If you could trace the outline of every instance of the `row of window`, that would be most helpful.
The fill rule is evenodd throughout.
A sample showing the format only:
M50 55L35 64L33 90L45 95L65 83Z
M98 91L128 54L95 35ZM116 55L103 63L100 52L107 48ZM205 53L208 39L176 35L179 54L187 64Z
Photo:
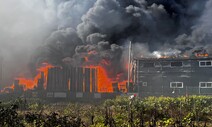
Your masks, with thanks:
M200 61L199 64L200 67L212 67L212 61Z
M143 63L143 64L139 66L146 67L162 67L160 66L167 67L171 67L169 66L174 67L182 67L183 65L183 63L181 62L170 62L172 63L168 62L160 62L162 63L156 62L145 62L147 63Z
M170 88L183 88L183 82L170 82Z
M200 82L199 85L200 88L212 88L212 82Z
M138 66L143 67L147 67L145 68L152 67L162 67L160 66L165 67L187 67L191 66L191 64L187 62L184 63L180 61L176 61L178 62L150 62L140 63L140 65ZM212 61L199 61L199 67L212 67Z
M183 88L183 82L170 82L170 88ZM212 82L199 82L199 88L212 88ZM142 86L147 86L147 82L142 82Z

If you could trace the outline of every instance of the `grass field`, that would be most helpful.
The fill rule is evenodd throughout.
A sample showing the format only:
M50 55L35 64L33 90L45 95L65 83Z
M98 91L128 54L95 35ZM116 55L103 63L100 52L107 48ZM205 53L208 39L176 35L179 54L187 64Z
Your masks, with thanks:
M137 98L129 99L129 97L118 97L114 99L96 103L79 103L75 102L63 103L47 103L41 100L35 100L31 99L26 101L22 99L18 99L0 103L0 127L80 127L82 126L99 127L155 127L163 126L164 127L212 127L212 97L204 96L194 96L186 97L182 96L177 98L165 97L159 97Z

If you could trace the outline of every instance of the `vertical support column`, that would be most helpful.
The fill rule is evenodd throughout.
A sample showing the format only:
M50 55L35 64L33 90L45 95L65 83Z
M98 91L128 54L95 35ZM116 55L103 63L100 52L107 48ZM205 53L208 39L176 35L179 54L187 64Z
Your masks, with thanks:
M85 68L85 92L90 92L90 68Z
M53 76L53 68L49 68L51 69L48 69L48 73L47 82L47 91L51 91L52 89L53 81L52 83L53 79L52 80Z
M55 68L55 87L54 91L60 91L61 90L60 83L60 78L59 80L60 76L59 68L57 68L59 67Z
M62 83L63 88L62 86L63 90L64 91L68 91L68 71L66 70L69 70L65 67L60 71L62 71L62 75L61 79L62 81L61 80Z
M47 82L46 90L49 91L50 83L50 69L48 69Z
M130 76L130 71L131 57L131 49L132 51L131 47L132 49L131 42L130 40L129 48L129 52L128 56L129 54L128 63L128 82L127 86L129 87L130 83L130 78L131 74Z
M59 91L63 91L64 90L63 81L63 70L59 68L57 69L57 73L58 85L57 83L59 90Z
M96 92L96 69L94 68L93 67L91 71L92 79L92 92Z
M83 74L82 81L82 91L85 92L85 75L86 77L85 72L85 68L81 68L83 69L83 73L82 76Z
M136 81L137 85L140 85L139 73L140 69L139 71L140 66L139 68L140 64L139 66L139 60L137 60L136 65Z
M95 72L95 91L98 92L99 92L98 89L98 69L96 67Z
M65 77L64 82L65 87L65 91L68 91L70 87L69 84L69 72L70 72L68 68L65 68L64 72L65 70L65 75L64 73Z
M83 92L83 68L79 67L78 69L77 67L77 92Z
M41 78L38 79L37 88L39 90L43 90L44 88L44 81L45 83L44 78L44 72L41 72Z
M62 90L65 91L67 90L66 77L66 69L64 67L61 71L61 77L60 81L61 79Z
M76 92L76 83L77 79L76 81L77 77L77 68L73 68L73 66L70 70L70 91L72 92Z
M58 88L56 86L57 82L56 84L57 81L56 68L53 68L52 71L53 71L52 82L52 91L53 91Z

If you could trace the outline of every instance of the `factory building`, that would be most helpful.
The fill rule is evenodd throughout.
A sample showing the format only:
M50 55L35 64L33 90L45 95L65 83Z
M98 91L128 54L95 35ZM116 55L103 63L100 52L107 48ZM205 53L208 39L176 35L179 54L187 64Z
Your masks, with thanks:
M98 92L98 81L97 77L98 73L98 68L80 67L52 67L48 69L48 73L44 74L44 72L40 72L40 78L38 78L36 82L37 82L36 86L32 89L27 89L29 90L24 91L24 86L27 84L20 84L20 82L18 79L14 81L14 88L7 88L12 91L14 92L8 92L8 96L6 98L20 97L31 98L40 98L45 99L49 101L93 101L105 99L109 99L113 98L119 94L117 93L102 93ZM118 91L118 83L115 87L116 91ZM4 94L3 93L0 97L1 98L2 98Z
M68 92L66 91L75 92L97 92L97 69L93 68L89 68L77 67L66 68L54 67L55 68L51 68L48 70L47 85L47 91L58 92Z
M78 67L62 67L64 68L58 67L53 67L55 68L51 68L48 70L47 83L47 87L46 89L48 98L67 98L71 97L72 99L81 98L85 98L90 96L91 98L94 97L99 97L101 96L96 94L99 94L97 90L98 86L97 81L97 70L96 68Z
M141 96L148 96L153 95L157 96L166 95L170 96L175 95L190 95L194 94L199 95L208 95L212 94L212 58L162 58L158 59L150 58L144 58L140 59L135 59L136 64L135 77L135 82L138 91Z

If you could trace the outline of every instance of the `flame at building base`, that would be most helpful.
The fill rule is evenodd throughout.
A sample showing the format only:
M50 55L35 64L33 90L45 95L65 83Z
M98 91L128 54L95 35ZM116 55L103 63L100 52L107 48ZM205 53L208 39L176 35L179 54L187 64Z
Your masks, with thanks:
M37 72L36 76L33 78L26 78L22 76L16 78L14 79L19 81L19 85L22 86L24 91L34 89L36 86L37 88L38 81L42 76L42 72L43 74L44 77L43 77L45 81L44 82L44 90L46 87L46 83L48 74L48 70L49 68L53 68L54 66L48 63L42 63L40 67L36 70ZM15 88L15 84L10 85L12 86L6 87L0 92L9 93L11 89L13 92Z
M113 90L115 89L114 88L112 84L117 84L118 89L123 92L127 92L127 86L126 88L127 80L124 80L120 81L120 76L123 74L117 74L116 77L111 78L108 76L107 69L100 65L91 65L89 66L83 66L83 68L95 68L97 71L97 75L96 79L97 85L97 91L95 92L104 93L108 93L117 92ZM49 69L54 68L56 67L48 63L43 63L37 70L37 75L33 78L26 78L22 76L20 77L15 78L15 80L18 80L18 85L22 87L24 91L28 90L32 90L38 87L38 83L39 79L43 79L43 88L46 89L47 87L47 83L48 73ZM15 85L15 84L10 85L12 86L6 87L0 92L8 93L12 90L13 92L16 86ZM69 82L70 84L70 79Z
M16 80L19 80L19 84L24 86L24 90L33 89L36 87L37 87L38 81L42 76L42 72L44 75L44 81L45 79L44 84L44 89L46 89L47 82L46 84L48 74L48 70L49 68L53 68L54 66L48 63L42 63L41 68L40 66L37 70L37 74L33 79L29 79L22 77L16 78Z
M110 79L107 73L107 70L103 67L99 65L100 66L96 66L90 65L92 66L85 66L91 68L96 68L98 72L96 73L98 73L97 76L98 92L102 93L107 92L105 93L110 93L115 92L113 87L112 84L114 83L118 83L118 87L120 91L121 90L123 92L127 92L127 88L126 86L127 80L121 81L119 81L119 75L116 76L118 77L111 78Z

